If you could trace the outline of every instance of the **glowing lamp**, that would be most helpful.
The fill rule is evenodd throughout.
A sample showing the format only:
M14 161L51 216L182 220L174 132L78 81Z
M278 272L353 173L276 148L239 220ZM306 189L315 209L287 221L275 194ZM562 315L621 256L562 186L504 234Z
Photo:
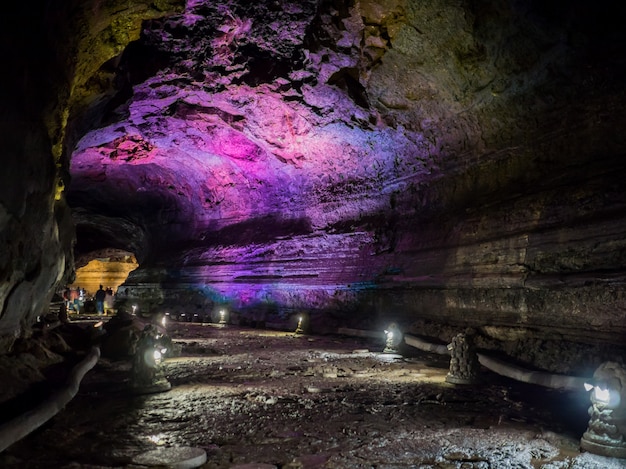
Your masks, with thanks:
M162 362L167 349L161 345L162 336L159 332L156 325L152 324L148 324L144 328L136 346L136 350L132 365L131 385L134 392L139 393L161 392L170 389L171 385L166 379L160 366Z
M167 351L166 347L161 349L156 349L153 351L153 355L154 363L158 365L162 363L163 359L164 356Z
M619 391L613 389L609 383L600 381L598 382L587 382L583 384L586 391L591 392L590 398L592 403L598 406L603 407L611 408L611 409L619 407L621 401L621 397Z
M583 435L580 442L581 449L603 456L619 458L626 458L626 369L620 364L616 362L604 362L595 372L592 380L585 383L584 387L590 394L591 405L588 412L590 418L587 430Z
M222 309L219 312L219 324L225 324L227 323L226 314L226 310Z
M132 305L132 309L133 315L136 314L137 306L138 305Z
M305 314L299 314L297 318L297 325L294 333L299 335L305 333Z
M397 351L394 341L394 332L390 330L386 330L384 331L386 339L385 343L385 347L383 351L385 353L396 353Z
M610 403L611 399L611 394L609 389L608 388L604 389L600 387L596 386L594 389L594 399L600 403L607 405Z
M385 338L385 347L382 353L398 353L398 347L402 339L402 334L396 323L392 323L388 328L384 330Z

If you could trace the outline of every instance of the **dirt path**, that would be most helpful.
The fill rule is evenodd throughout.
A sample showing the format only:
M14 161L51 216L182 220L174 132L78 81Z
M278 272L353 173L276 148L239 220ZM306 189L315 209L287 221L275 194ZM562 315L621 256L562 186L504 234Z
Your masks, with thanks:
M128 392L129 363L102 361L86 376L78 396L53 421L0 455L0 467L41 468L89 468L130 467L133 456L159 446L196 446L205 449L209 458L203 468L230 468L245 464L286 469L345 468L424 468L485 469L489 468L602 469L625 467L621 462L578 453L579 438L586 427L586 396L526 386L484 372L484 382L476 386L454 386L444 382L448 367L446 358L405 349L402 355L381 354L382 344L365 340L341 337L295 336L291 333L175 322L170 327L170 336L183 347L180 356L166 360L165 371L173 389L163 393L134 396Z

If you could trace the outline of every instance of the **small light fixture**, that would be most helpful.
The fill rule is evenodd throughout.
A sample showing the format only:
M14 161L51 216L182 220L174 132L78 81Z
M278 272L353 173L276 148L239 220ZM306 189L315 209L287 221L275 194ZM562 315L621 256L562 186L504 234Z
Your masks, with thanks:
M133 392L142 394L147 393L167 391L171 388L171 383L166 379L161 366L167 349L161 342L163 337L155 324L147 324L144 328L140 337L136 345L135 355L132 362L131 377L130 383Z
M382 353L398 353L398 347L402 339L402 334L396 323L391 323L388 328L384 330L385 336L385 347Z
M394 332L390 330L385 330L384 332L386 337L384 353L393 353L397 352L397 351L394 345Z
M132 305L132 310L134 316L136 314L137 306L138 305Z
M297 334L304 334L304 330L303 325L304 318L303 315L299 315L295 332Z
M585 389L589 392L591 404L588 413L590 418L587 429L581 438L580 445L581 449L599 455L618 458L626 458L626 368L618 362L604 362L594 373L593 378L584 384Z
M597 387L594 387L594 397L596 401L605 405L609 405L611 402L611 393L609 389L607 388L603 388L599 386L595 386Z
M224 309L220 309L219 312L219 324L225 324L227 323L226 314L226 310Z
M164 355L166 354L167 350L166 348L162 348L160 349L156 349L153 351L153 355L154 361L156 365L160 365L162 363Z
M616 408L620 405L621 399L619 392L611 389L611 386L605 382L599 381L597 382L585 382L584 387L586 391L591 392L590 398L593 404L612 409Z

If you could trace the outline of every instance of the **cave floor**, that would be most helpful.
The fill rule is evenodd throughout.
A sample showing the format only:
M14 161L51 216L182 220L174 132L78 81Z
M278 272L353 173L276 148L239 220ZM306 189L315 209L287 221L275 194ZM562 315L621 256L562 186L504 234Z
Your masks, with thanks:
M173 388L166 392L133 396L128 390L130 363L103 359L85 376L78 395L51 421L0 455L0 467L49 468L82 468L139 467L131 461L139 454L158 447L181 446L201 447L208 455L203 468L261 468L304 469L327 468L477 468L608 469L626 467L626 461L579 453L579 440L587 425L587 395L522 385L484 371L480 385L456 386L444 382L448 367L447 358L403 348L398 355L380 353L384 344L368 339L333 336L296 335L292 333L227 326L175 323L168 326L172 339L183 347L180 356L166 360L164 371Z

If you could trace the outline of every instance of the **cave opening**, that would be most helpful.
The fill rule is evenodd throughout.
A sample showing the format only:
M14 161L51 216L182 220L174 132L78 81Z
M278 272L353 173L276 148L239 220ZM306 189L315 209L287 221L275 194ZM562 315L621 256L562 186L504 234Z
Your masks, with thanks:
M110 289L115 293L124 284L130 273L139 267L137 260L134 253L118 249L109 248L91 252L81 255L76 264L76 273L74 281L68 285L71 289L79 287L84 289L89 297L93 296L100 286Z

